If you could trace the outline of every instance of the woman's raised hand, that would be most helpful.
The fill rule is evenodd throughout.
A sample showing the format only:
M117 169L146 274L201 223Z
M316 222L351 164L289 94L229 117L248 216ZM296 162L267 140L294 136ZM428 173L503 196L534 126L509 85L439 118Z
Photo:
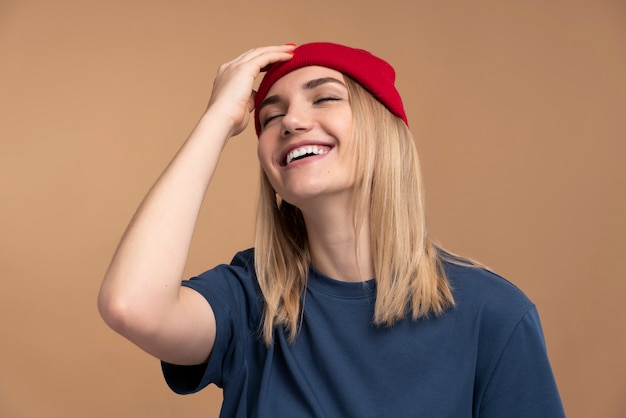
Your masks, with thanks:
M263 69L273 63L290 59L295 45L290 43L285 45L262 47L250 50L236 58L220 66L214 81L212 93L208 105L207 112L212 111L220 112L223 117L230 119L232 126L229 136L234 136L242 132L249 122L250 114L254 109L254 96L253 85L256 78Z

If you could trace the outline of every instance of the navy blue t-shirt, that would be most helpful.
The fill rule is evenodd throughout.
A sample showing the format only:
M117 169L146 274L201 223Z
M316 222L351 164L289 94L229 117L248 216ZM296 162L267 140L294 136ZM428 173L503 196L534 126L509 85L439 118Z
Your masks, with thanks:
M214 348L207 364L195 366L180 366L163 363L164 375L169 386L177 393L193 393L212 383L224 389L221 417L477 417L512 418L563 417L564 413L547 354L540 322L535 306L519 289L501 277L483 269L443 263L457 304L441 316L414 321L409 317L390 327L379 327L372 324L376 285L374 280L361 283L350 283L333 280L312 268L308 280L302 326L295 342L290 345L282 328L276 330L274 344L267 349L260 335L259 326L262 318L263 302L254 270L253 249L236 254L230 265L221 265L183 284L200 292L212 306L217 323L217 334Z

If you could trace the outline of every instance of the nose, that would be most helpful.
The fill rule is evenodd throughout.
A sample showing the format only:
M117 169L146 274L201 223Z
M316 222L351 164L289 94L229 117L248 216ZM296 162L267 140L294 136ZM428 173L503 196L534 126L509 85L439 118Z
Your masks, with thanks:
M294 133L303 132L307 132L313 127L314 123L310 111L303 106L295 104L292 104L287 110L287 111L281 119L281 132L283 136L288 136Z

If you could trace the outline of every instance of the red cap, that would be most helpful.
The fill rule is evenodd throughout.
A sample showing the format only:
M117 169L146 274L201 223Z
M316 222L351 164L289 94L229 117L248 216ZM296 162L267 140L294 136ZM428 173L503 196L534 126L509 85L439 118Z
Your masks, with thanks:
M267 71L259 87L255 100L255 125L257 136L261 133L261 128L257 111L272 85L283 76L297 69L308 66L322 66L336 70L352 78L367 90L394 114L399 117L408 125L407 119L401 98L394 85L395 79L395 71L391 65L367 51L332 43L321 42L300 45L294 51L294 56L290 60L278 62L271 65Z

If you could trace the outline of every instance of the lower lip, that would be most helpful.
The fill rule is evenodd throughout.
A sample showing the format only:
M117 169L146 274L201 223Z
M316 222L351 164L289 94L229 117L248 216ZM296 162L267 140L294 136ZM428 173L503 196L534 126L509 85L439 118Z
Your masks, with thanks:
M328 155L331 151L330 149L329 151L323 154L320 154L293 161L286 165L282 167L285 169L287 169L300 166L309 162L314 162Z

